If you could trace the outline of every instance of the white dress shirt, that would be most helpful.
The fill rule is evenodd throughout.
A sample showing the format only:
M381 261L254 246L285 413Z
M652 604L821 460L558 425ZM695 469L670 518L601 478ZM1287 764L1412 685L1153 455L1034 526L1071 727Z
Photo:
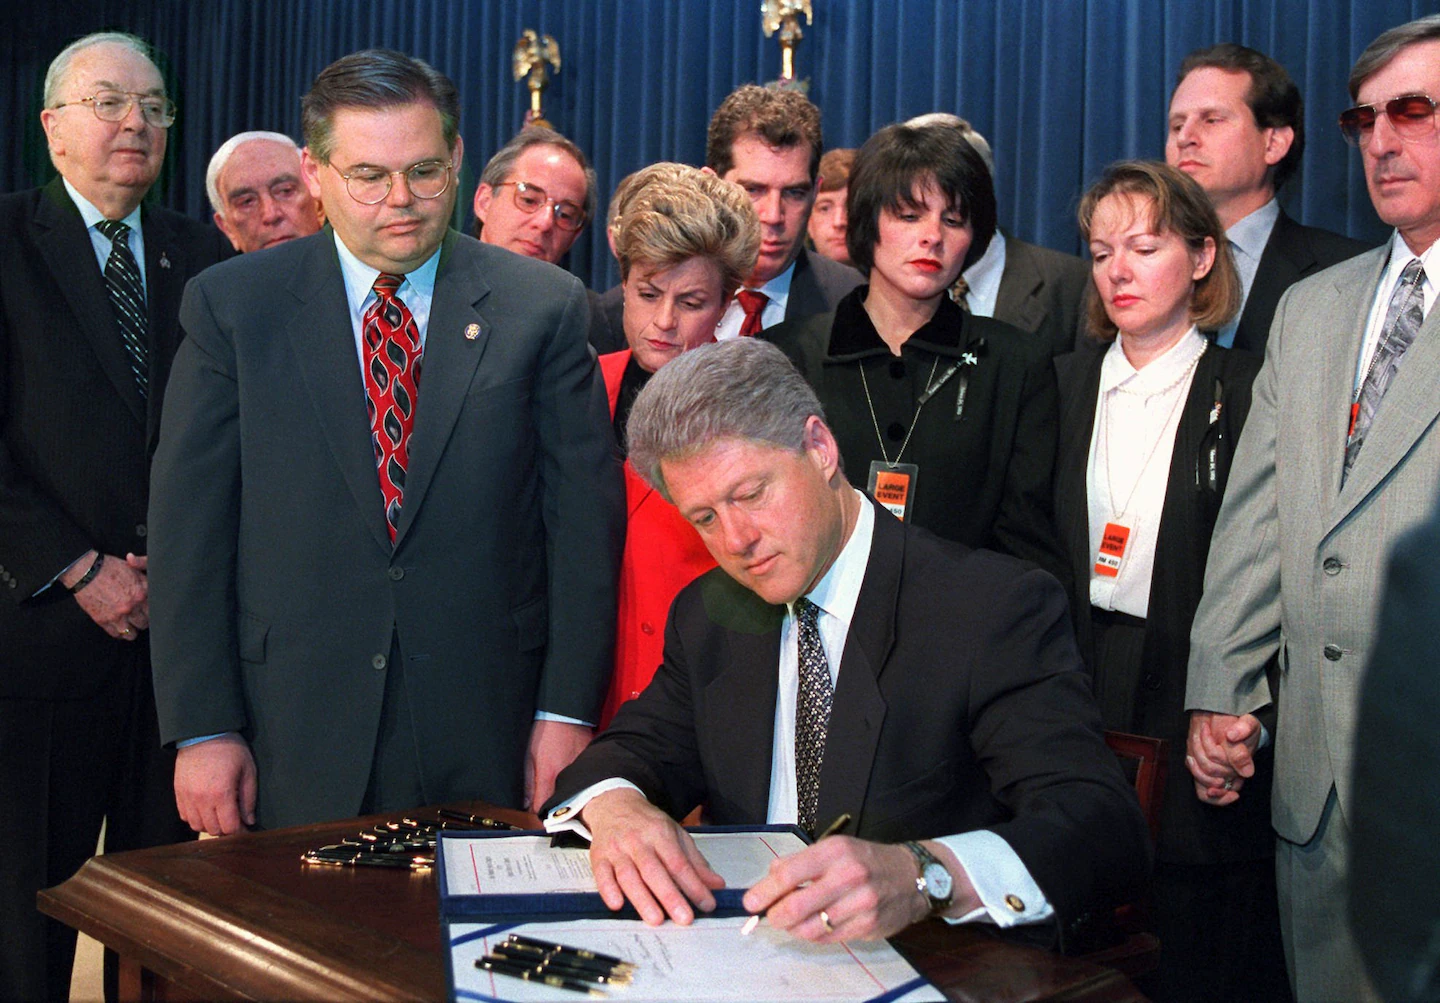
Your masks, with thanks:
M983 256L961 273L968 285L966 301L972 315L993 318L1006 262L1006 242L1002 233L997 228Z
M1273 199L1240 220L1225 231L1242 286L1241 304L1234 318L1216 333L1216 343L1227 348L1232 347L1240 318L1243 314L1265 248L1280 214L1279 202Z
M361 390L364 390L364 350L362 325L364 314L377 299L373 289L374 282L381 273L355 256L336 233L334 239L346 292L361 377ZM432 306L440 252L438 247L434 254L422 264L405 275L395 294L409 310L417 327L422 355Z
M772 327L784 320L796 264L793 260L786 269L768 282L754 290L766 295L768 300L761 313L762 329ZM716 341L737 339L744 320L744 308L739 304L738 291L731 301L716 328Z
M1424 316L1428 317L1440 287L1440 240L1434 243L1418 256L1411 251L1398 230L1392 235L1390 257L1379 281L1367 324L1365 337L1357 363L1354 388L1357 392L1362 384L1383 331L1384 322L1391 298L1406 266L1417 257L1421 260L1424 277L1422 288Z
M1019 857L1003 838L986 829L935 838L956 854L983 905L951 923L985 919L1004 927L1037 922L1050 918L1054 911ZM836 682L851 624L868 563L876 513L866 497L856 492L859 510L856 526L829 570L806 596L822 610L816 622L831 674L832 684ZM794 754L795 714L798 690L798 636L793 604L789 605L782 626L767 824L794 824L798 817ZM585 804L599 794L622 787L639 788L619 778L599 782L556 806L544 823L548 831L573 831L590 836L578 817ZM1025 910L1017 914L1006 902L1009 895L1024 902ZM557 821L556 815L566 808L572 809Z
M82 196L67 179L62 178L63 184L79 211L86 228L102 274L112 249L112 241L97 229L97 225L106 218L100 210ZM130 228L129 245L139 270L142 287L147 293L145 253L143 232L141 224L141 210L139 206L121 220Z
M1137 371L1126 357L1118 337L1103 358L1087 471L1090 554L1092 562L1098 552L1106 524L1115 521L1130 529L1122 564L1116 578L1090 573L1089 595L1092 606L1146 618L1157 536L1165 498L1176 432L1197 364L1208 343L1193 325L1169 350Z

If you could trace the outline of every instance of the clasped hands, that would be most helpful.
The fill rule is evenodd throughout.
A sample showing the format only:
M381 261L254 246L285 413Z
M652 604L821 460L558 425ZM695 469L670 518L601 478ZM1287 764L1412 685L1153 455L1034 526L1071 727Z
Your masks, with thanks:
M1187 744L1186 764L1193 777L1197 797L1206 803L1222 806L1231 804L1238 800L1245 781L1255 773L1253 757L1260 739L1261 729L1257 718L1249 714L1237 716L1205 711L1194 711L1191 715Z
M768 875L746 892L743 902L749 913L764 914L771 925L807 940L821 943L884 938L928 916L928 902L916 887L916 860L903 846L882 844L843 836L830 836L793 855L772 862ZM694 921L696 909L708 913L716 907L713 891L723 887L724 880L710 868L688 832L634 789L622 788L600 794L585 805L580 816L592 834L591 863L601 897L610 909L619 910L628 899L647 924L658 925L667 917L683 925ZM968 878L950 851L939 843L926 844L956 877L951 915L963 915L979 903Z

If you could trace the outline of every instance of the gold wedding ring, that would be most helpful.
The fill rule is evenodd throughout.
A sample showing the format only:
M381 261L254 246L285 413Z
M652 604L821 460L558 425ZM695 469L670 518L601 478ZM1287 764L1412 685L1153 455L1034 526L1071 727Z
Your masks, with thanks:
M828 933L834 933L834 928L826 910L820 910L819 915L824 930Z

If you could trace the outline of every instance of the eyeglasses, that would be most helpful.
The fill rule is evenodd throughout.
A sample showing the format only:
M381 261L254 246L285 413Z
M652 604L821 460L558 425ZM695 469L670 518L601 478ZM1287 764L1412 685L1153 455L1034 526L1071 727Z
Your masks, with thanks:
M511 185L514 189L513 200L516 207L526 214L533 214L548 205L552 206L552 213L555 223L560 229L570 232L576 232L582 229L586 221L586 214L582 207L571 201L550 199L544 189L530 183L517 181L498 184L495 188Z
M1345 138L1351 145L1360 146L1369 139L1382 109L1398 136L1403 140L1415 140L1430 135L1435 129L1435 115L1437 102L1425 94L1408 94L1391 99L1382 106L1361 105L1344 110L1339 117L1339 126Z
M453 161L423 161L407 169L389 172L373 167L361 167L347 174L334 167L335 171L345 180L347 191L356 202L366 205L373 205L384 201L391 192L394 176L404 176L410 193L418 199L427 200L438 198L448 189Z
M138 103L144 120L150 126L163 129L171 127L176 117L176 107L173 101L162 96L132 92L102 90L92 96L69 102L57 103L54 108L83 104L89 104L96 117L103 121L114 122L123 121L129 114L132 106Z

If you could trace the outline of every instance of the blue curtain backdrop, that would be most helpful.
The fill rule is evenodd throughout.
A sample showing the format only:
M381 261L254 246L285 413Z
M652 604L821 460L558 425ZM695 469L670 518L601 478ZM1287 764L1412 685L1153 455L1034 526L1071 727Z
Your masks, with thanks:
M11 126L0 134L0 167L5 191L41 184L52 174L38 121L44 69L63 44L89 31L118 27L154 42L181 110L157 198L200 219L209 216L202 177L210 154L229 134L256 127L299 134L299 99L319 69L356 48L387 45L422 57L452 77L461 90L466 157L461 199L466 227L475 178L484 162L520 125L528 98L509 73L512 47L527 26L556 36L565 62L546 95L546 116L589 152L600 178L602 211L615 184L628 173L658 159L701 163L708 115L734 86L778 76L778 45L761 34L758 0L49 0L38 5L9 4L0 18L0 111ZM828 146L857 146L879 126L923 112L948 109L968 117L995 146L1000 220L1020 237L1068 251L1078 251L1073 209L1078 193L1110 160L1162 156L1166 107L1178 63L1194 47L1232 39L1270 53L1290 69L1305 96L1308 142L1302 171L1282 197L1299 220L1379 241L1385 233L1369 205L1358 155L1343 144L1333 122L1348 100L1345 83L1353 59L1381 30L1438 9L1433 0L813 0L815 17L798 51L798 67L823 115ZM618 279L601 231L592 227L577 243L568 265L598 289Z

